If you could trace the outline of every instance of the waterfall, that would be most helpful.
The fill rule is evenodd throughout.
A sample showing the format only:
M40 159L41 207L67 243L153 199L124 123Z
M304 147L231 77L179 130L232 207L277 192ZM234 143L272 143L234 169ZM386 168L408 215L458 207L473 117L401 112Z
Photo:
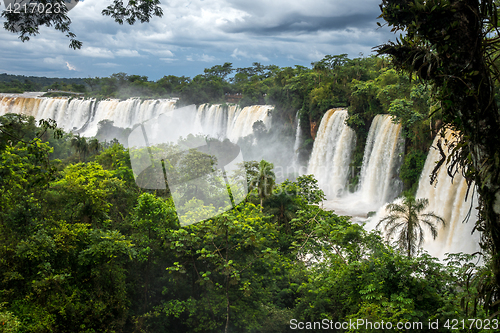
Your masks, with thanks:
M478 232L471 234L478 216L478 197L476 193L472 194L472 189L474 185L472 184L466 202L467 184L461 173L457 173L452 181L451 177L447 173L447 169L444 163L438 172L436 184L431 186L429 176L440 158L440 154L437 148L437 142L441 138L439 134L435 138L427 158L420 179L416 197L419 198L426 198L430 201L427 211L432 211L445 220L446 225L438 227L438 237L434 241L428 234L425 239L424 244L424 248L432 255L439 258L444 258L444 253L454 253L458 252L473 253L480 250L479 243L480 236ZM454 133L448 130L445 135L445 139L450 140ZM465 224L463 222L472 207L470 218ZM447 148L443 146L443 150L447 152Z
M93 136L97 134L99 122L103 120L113 121L115 127L128 128L173 110L177 101L176 99L144 100L133 98L121 101L113 99L97 101L93 99L76 99L60 98L26 97L7 95L1 95L0 100L0 115L11 113L23 114L33 116L37 120L50 118L56 120L59 127L67 131L77 132L84 136ZM274 107L267 105L249 106L242 108L236 105L224 106L219 104L213 105L203 104L198 107L196 117L197 127L203 128L203 134L218 138L226 137L234 142L243 137L253 133L252 125L257 121L261 120L269 130L271 123L271 111Z
M226 137L235 143L241 138L253 133L253 124L257 121L261 120L269 130L271 123L271 117L270 112L274 107L267 105L257 105L244 107L243 109L236 105L225 106L218 104L213 105L203 104L198 107L196 118L196 122L202 126L204 133L213 137L222 138Z
M354 193L340 192L341 196L331 197L323 203L325 209L334 210L338 214L348 215L352 216L354 221L365 220L367 213L378 210L381 206L395 198L402 191L402 182L398 176L399 169L403 159L404 141L401 135L401 124L393 124L389 115L377 115L372 121L366 143L360 175L358 190ZM350 160L346 160L343 167L344 179L347 180ZM310 163L321 165L322 161L314 161L312 155ZM328 159L327 154L333 155L333 151L321 153L326 156L322 159ZM326 142L319 145L332 145ZM333 171L328 173L336 176ZM314 170L309 168L308 173ZM318 173L314 172L319 180ZM322 121L318 135L321 131Z
M430 181L430 175L441 157L436 144L441 138L438 133L430 149L420 177L416 198L425 198L430 200L425 212L432 212L441 217L445 220L445 226L439 224L437 229L438 233L437 238L433 240L428 230L424 227L424 233L425 237L423 247L431 255L440 259L444 259L446 253L455 253L462 252L471 254L480 250L479 243L480 236L478 232L472 233L478 214L478 197L476 193L472 194L472 185L466 201L467 183L461 174L457 173L453 179L448 175L446 164L443 164L438 172L436 182L431 186ZM389 214L384 205L365 225L365 229L370 230L374 229L379 221ZM452 138L453 132L448 131L444 137L448 140ZM471 210L470 218L466 223L462 223ZM397 199L394 201L400 203L403 199ZM444 152L448 150L443 147Z
M221 138L226 136L228 120L228 109L219 104L213 105L203 104L198 107L196 118L196 121L199 122L203 129L204 133L217 138Z
M355 132L344 123L348 115L346 110L338 109L331 109L323 116L317 133L307 171L308 174L314 174L316 177L320 186L328 197L339 197L345 192L349 173L349 166L353 148L355 144Z
M261 120L264 124L269 130L271 123L271 116L270 112L274 107L267 105L255 105L253 106L247 106L242 109L238 108L238 109L234 111L234 115L232 117L232 121L228 123L227 136L231 141L236 143L239 139L253 133L253 129L252 127L255 122Z
M299 111L297 111L295 119L296 119L296 129L295 140L293 150L293 167L297 173L298 174L300 174L300 168L299 149L302 143L302 134L300 121L299 116Z
M44 98L43 97L29 98L21 97L3 96L0 100L0 115L11 113L23 114L33 116L37 121L41 119L53 119L57 122L58 126L67 131L74 131L86 136L94 136L97 134L98 124L101 120L108 120L113 121L115 126L119 127L128 128L138 123L148 120L161 114L172 110L175 106L176 100L151 100L129 99L124 101L116 100L106 100L98 101L91 99Z
M378 114L373 120L367 138L360 177L359 192L363 201L373 203L379 206L394 199L402 190L402 182L397 175L403 159L404 147L404 141L401 135L401 124L394 124L390 115Z

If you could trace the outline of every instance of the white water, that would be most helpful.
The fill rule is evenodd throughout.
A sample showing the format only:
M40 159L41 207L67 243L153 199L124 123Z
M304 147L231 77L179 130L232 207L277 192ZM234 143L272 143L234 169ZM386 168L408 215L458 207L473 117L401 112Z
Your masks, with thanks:
M297 122L296 129L295 140L293 150L293 167L297 174L300 175L301 173L301 167L299 159L299 149L302 143L302 134L300 120L298 116L299 112L297 111L295 119L296 119L296 124Z
M244 107L243 109L236 105L225 106L218 104L211 105L203 104L198 107L196 121L202 126L204 133L217 138L228 138L235 143L241 138L253 133L253 124L260 119L269 131L271 124L271 116L270 112L275 107L267 105L257 105Z
M338 197L345 193L349 172L349 166L353 149L355 145L355 132L344 123L347 116L347 111L340 109L331 109L323 116L316 136L307 171L308 174L314 174L318 181L319 185L323 190L327 196L333 198Z
M126 128L147 120L174 109L176 100L151 100L129 99L124 101L116 100L105 100L97 102L95 100L85 99L50 98L36 97L32 98L3 96L0 100L0 115L11 113L24 114L33 116L37 121L41 119L53 119L57 122L58 126L67 131L76 131L85 136L96 136L99 122L106 119L114 122L114 126Z
M196 121L200 123L203 128L204 132L208 134L213 137L221 138L226 136L228 119L228 109L219 104L213 105L203 104L198 107L198 109L196 117Z
M88 137L97 135L99 121L105 120L113 121L115 127L128 128L174 110L177 99L165 100L142 100L134 98L126 100L106 100L98 101L91 99L78 99L58 98L29 97L10 95L0 95L0 115L11 113L30 115L34 117L37 121L41 119L53 119L57 122L58 126L66 131L72 131ZM202 128L203 133L212 137L221 138L227 137L234 142L243 137L253 133L252 125L257 121L262 120L268 130L271 125L271 111L274 107L267 105L249 106L242 108L236 105L224 106L203 104L197 108L195 123L193 128Z
M402 182L397 176L400 167L403 159L404 149L404 141L401 136L401 124L394 124L391 119L391 115L384 115L380 114L374 118L370 128L365 148L360 178L359 195L363 201L379 206L394 199L402 191Z
M472 186L466 201L467 185L465 180L460 173L456 174L453 180L447 174L446 165L442 165L438 173L437 182L436 186L430 185L429 176L440 157L439 151L435 148L440 135L435 138L433 145L430 150L420 179L416 197L429 199L428 211L432 211L443 218L446 222L446 226L438 228L438 236L435 241L430 237L426 237L424 244L424 248L432 255L439 258L444 258L444 253L454 253L458 252L473 253L480 250L479 245L479 240L480 236L478 232L471 235L472 230L477 220L478 212L477 208L478 204L478 199L477 195L472 195ZM472 208L470 219L467 223L462 223L471 208ZM451 138L452 133L447 131L446 138ZM442 140L444 152L449 151L444 145L444 140Z
M433 256L444 260L446 253L453 253L462 252L471 254L480 250L479 243L480 234L477 232L471 235L472 230L477 220L478 212L477 208L478 204L478 198L476 194L472 195L472 185L466 201L467 185L465 180L459 173L455 175L453 182L447 173L446 163L443 164L438 172L437 179L437 183L431 186L429 177L437 162L441 158L436 145L441 136L438 135L434 140L433 144L429 152L420 178L416 198L428 198L429 204L425 212L433 212L445 220L445 226L438 225L438 237L434 241L427 230L425 237L423 248ZM377 213L364 227L369 230L374 229L379 220L386 216L387 212L384 205ZM471 210L470 218L467 223L463 223L469 211ZM452 132L446 132L446 139L451 138ZM444 140L442 140L444 153L448 151L444 144ZM396 200L400 202L401 198Z
M392 123L388 115L380 115L374 118L369 134L364 156L359 189L356 193L347 193L346 187L352 151L355 143L354 132L344 124L348 111L336 109L327 112L321 121L308 167L308 173L314 173L322 189L328 194L330 199L323 204L325 208L334 210L341 214L365 217L367 212L376 210L399 194L401 184L396 176L402 156L403 143L400 136L401 126ZM113 100L102 101L60 98L52 98L0 95L0 115L12 112L34 116L36 120L52 118L57 121L58 125L67 131L76 131L86 136L96 135L99 121L106 119L113 121L115 126L127 128L166 113L174 109L176 100L148 100L130 99L125 101ZM443 259L445 252L463 252L472 253L479 250L479 234L470 235L477 219L477 195L473 196L469 193L468 201L465 201L467 186L462 176L457 174L453 182L447 174L445 165L438 173L437 184L430 186L428 178L439 157L437 150L431 147L420 180L417 196L429 199L429 210L444 218L447 224L439 229L438 238L434 241L427 237L423 247L432 255ZM194 127L209 135L217 137L228 137L234 142L252 132L252 124L261 119L269 130L271 121L270 106L253 106L242 108L235 106L223 107L219 105L201 105L198 109L193 111ZM366 226L370 230L387 213L381 208ZM298 149L300 142L300 127L298 123L294 150ZM473 208L469 223L462 223L471 206L471 200Z
M263 122L267 129L270 129L271 121L271 112L274 107L267 105L255 105L242 108L244 109L237 108L232 116L232 121L228 121L227 136L231 141L236 143L239 139L253 133L253 124L259 120Z
M344 191L343 196L331 197L323 203L324 209L334 210L338 214L353 216L355 221L365 219L368 212L377 211L381 206L395 198L402 191L402 183L398 176L399 169L403 158L404 146L404 141L401 136L401 125L393 123L389 115L377 115L373 120L370 128L365 148L358 189L354 194ZM348 168L350 160L346 162L344 173L347 177Z

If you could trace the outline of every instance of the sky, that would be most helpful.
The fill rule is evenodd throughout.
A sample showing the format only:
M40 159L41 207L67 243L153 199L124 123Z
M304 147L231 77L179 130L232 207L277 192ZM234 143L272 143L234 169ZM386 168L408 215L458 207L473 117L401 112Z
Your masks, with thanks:
M155 81L166 75L186 76L191 77L202 73L205 68L230 62L234 68L249 67L256 61L264 65L293 66L298 65L310 67L312 62L319 61L326 55L348 54L350 58L373 55L372 48L395 38L388 27L379 28L376 23L380 14L379 0L161 0L164 17L152 19L149 23L137 23L133 26L116 24L112 18L103 16L100 12L112 1L108 0L85 0L79 2L68 14L72 21L71 28L83 45L79 51L68 48L69 40L63 33L43 26L39 35L24 43L19 40L17 35L0 28L0 73L34 76L59 77L103 77L120 72L144 76ZM5 22L0 18L0 27ZM5 9L2 1L1 10Z

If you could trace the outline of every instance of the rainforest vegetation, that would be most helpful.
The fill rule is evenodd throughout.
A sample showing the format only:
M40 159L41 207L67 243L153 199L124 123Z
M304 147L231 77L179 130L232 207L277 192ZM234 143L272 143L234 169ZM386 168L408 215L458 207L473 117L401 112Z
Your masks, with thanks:
M440 331L446 332L454 319L483 318L492 328L495 323L486 318L490 315L478 290L492 279L487 266L476 266L477 257L459 254L451 255L443 264L425 253L400 251L388 245L377 232L368 232L348 218L323 210L319 204L325 197L311 174L277 184L273 181L272 164L264 161L246 162L249 194L237 207L198 223L182 227L177 216L193 209L211 209L201 201L186 201L183 207L175 207L168 192L138 189L131 169L129 152L117 142L102 144L95 140L64 133L51 120L36 124L32 117L9 114L0 118L0 235L1 239L0 256L0 327L3 332L283 332L291 331L290 320L316 323L328 318L332 323L361 319L376 322L404 323L440 321ZM264 186L272 191L261 191Z
M43 89L85 91L88 98L179 98L179 105L209 103L274 104L272 132L279 123L281 132L292 137L297 111L305 138L300 149L302 161L307 161L322 116L329 108L340 107L349 109L348 125L356 130L357 142L352 167L359 168L370 123L376 114L388 113L404 127L405 155L400 174L407 191L401 207L394 205L394 215L384 220L389 229L399 211L415 215L426 202L412 198L432 138L444 127L461 131L448 162L449 173L462 172L470 185L474 181L481 197L478 230L483 232L483 255L451 254L443 263L418 250L418 243L403 239L393 247L376 232L368 232L350 219L320 208L324 194L311 174L277 184L274 180L271 163L264 161L246 162L248 196L233 209L192 225L180 226L180 217L195 208L211 210L203 201L186 200L180 208L175 206L169 192L138 189L131 167L130 152L116 141L105 143L62 132L52 120L36 123L32 117L9 114L0 118L0 332L284 332L292 330L292 323L316 322L331 328L331 323L363 320L375 323L410 324L398 331L430 331L430 323L438 322L436 331L498 331L500 264L499 182L498 41L497 3L490 0L410 1L382 0L382 17L394 30L406 32L398 41L381 46L378 51L391 57L372 56L349 59L345 54L328 56L308 68L301 66L282 68L254 63L251 67L234 69L230 63L213 66L194 78L166 76L153 83L143 76L118 73L105 78L88 78L83 82L53 82L41 85L32 79L0 83L2 92L17 92ZM120 24L162 15L158 0L133 2L126 12L122 1L115 0L102 14L113 17ZM22 24L19 34L23 41L39 33L37 23L8 15L6 27ZM70 22L63 12L55 29L67 32L72 49L82 45L69 29ZM369 326L348 327L345 332L370 332ZM353 174L349 185L356 187L358 174ZM306 331L318 331L317 326L303 325Z
M131 167L129 151L116 140L107 143L62 132L53 122L36 123L31 117L10 114L0 118L1 179L1 247L0 319L6 332L281 332L291 330L290 321L319 322L326 318L338 322L360 319L376 322L406 323L440 321L440 331L447 331L453 320L473 317L485 319L494 314L489 305L493 283L488 256L482 257L484 266L476 266L479 256L455 254L442 263L422 252L389 245L378 232L366 232L361 226L321 208L324 195L312 175L303 176L277 184L273 177L273 165L264 161L246 162L249 195L236 208L198 223L181 227L178 215L199 207L209 210L203 201L186 200L181 208L175 206L169 192L145 190L137 187ZM231 64L218 65L193 78L167 76L153 83L141 76L119 73L106 78L85 79L87 97L102 98L179 98L179 104L206 103L275 104L270 132L254 127L254 136L261 141L279 125L282 133L293 137L297 110L305 138L300 150L303 161L307 160L322 115L331 108L340 107L349 109L348 125L355 129L358 139L352 166L361 167L364 146L371 121L376 114L388 113L403 126L407 152L400 173L410 199L415 191L428 149L440 126L440 109L432 94L432 87L394 69L386 58L373 56L350 59L345 55L328 56L308 67L282 68L254 63L252 67L233 70ZM104 122L100 129L107 131L114 126ZM350 184L356 187L357 177L355 173ZM267 181L259 181L259 175L267 177Z
M112 97L124 99L132 97L151 98L179 98L179 105L211 103L237 103L241 106L260 104L268 104L276 106L273 112L273 131L279 130L281 135L294 137L297 110L304 138L299 150L299 155L303 163L307 161L313 145L315 135L323 115L331 108L348 108L350 117L347 122L357 133L357 143L352 164L353 174L349 184L353 190L356 186L362 162L364 147L372 119L376 114L387 113L393 115L394 122L401 122L406 140L406 153L400 176L404 183L406 191L415 192L418 181L429 147L440 126L437 102L432 99L431 86L416 81L409 76L393 69L387 58L373 56L349 59L346 54L325 56L322 60L311 64L311 68L301 66L281 68L273 65L265 66L255 62L251 67L233 69L231 62L205 69L203 73L192 78L172 76L165 76L155 82L150 82L147 77L122 73L118 73L105 78L90 78L85 80L89 90L86 96L101 98ZM109 125L106 130L113 130Z

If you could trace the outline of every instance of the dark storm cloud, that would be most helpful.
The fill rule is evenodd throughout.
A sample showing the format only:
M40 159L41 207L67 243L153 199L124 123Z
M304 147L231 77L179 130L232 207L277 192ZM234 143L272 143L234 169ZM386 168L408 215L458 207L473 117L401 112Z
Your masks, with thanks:
M356 57L361 53L370 54L372 47L381 44L391 38L390 29L377 29L376 19L380 13L378 6L380 0L241 0L162 0L163 18L153 18L148 24L118 25L111 18L102 16L101 12L105 5L102 0L84 0L71 11L72 30L83 43L83 49L75 51L68 48L68 40L62 33L43 27L40 35L25 43L20 42L16 36L0 28L0 58L10 60L0 62L0 72L31 75L42 75L47 72L60 77L77 76L106 76L119 71L149 76L153 80L169 74L193 76L203 72L204 68L231 61L234 67L246 67L257 61L280 66L309 65L327 55L347 53L351 57ZM0 26L4 20L0 17Z
M248 33L256 35L265 35L289 33L297 33L321 31L330 31L341 30L349 28L358 28L362 29L371 26L375 26L375 21L376 17L372 14L354 14L346 16L338 17L305 16L300 14L292 14L273 25L269 26L261 25L256 25L255 20L247 20L228 23L221 29L228 33Z

